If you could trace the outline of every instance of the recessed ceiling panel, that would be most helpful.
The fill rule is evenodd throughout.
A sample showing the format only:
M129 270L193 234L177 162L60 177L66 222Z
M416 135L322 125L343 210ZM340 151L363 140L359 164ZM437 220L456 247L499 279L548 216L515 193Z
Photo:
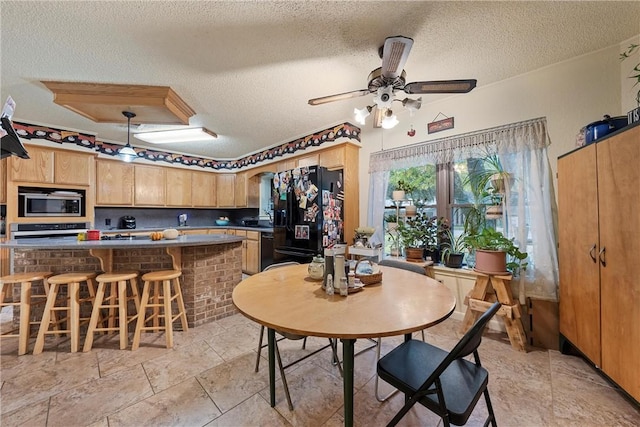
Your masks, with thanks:
M189 118L196 113L169 87L160 86L126 85L49 81L42 81L44 85L54 93L54 102L91 120L98 123L123 123L122 111L130 111L136 114L134 123L155 124L172 124L189 125Z

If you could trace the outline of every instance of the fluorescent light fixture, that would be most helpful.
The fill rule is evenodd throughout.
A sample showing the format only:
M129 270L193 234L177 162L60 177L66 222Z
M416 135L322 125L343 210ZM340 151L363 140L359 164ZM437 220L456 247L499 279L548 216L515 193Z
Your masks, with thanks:
M134 137L150 143L159 144L181 142L188 142L211 141L217 138L217 134L205 128L199 127L201 128L193 128L174 130L135 133Z
M358 124L365 125L366 124L365 119L369 116L371 112L373 107L372 106L368 106L362 109L360 109L354 108L354 112L355 120Z
M387 109L387 110L381 124L381 127L385 129L390 129L396 126L399 122L397 119L396 115L394 115L391 109Z

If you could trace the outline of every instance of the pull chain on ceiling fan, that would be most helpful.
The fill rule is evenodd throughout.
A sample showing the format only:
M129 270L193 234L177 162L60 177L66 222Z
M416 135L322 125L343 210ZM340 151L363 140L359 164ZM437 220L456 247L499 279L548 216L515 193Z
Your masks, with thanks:
M356 120L361 124L365 124L365 120L376 106L376 120L374 127L390 128L397 124L397 119L393 113L391 107L392 102L397 101L410 110L412 114L421 107L422 98L414 99L407 98L397 99L394 93L399 89L407 94L430 94L467 93L476 87L477 80L471 79L428 81L419 81L406 84L406 75L404 68L413 43L413 39L403 36L387 37L384 43L379 49L379 54L382 60L382 66L372 71L368 78L368 88L311 99L307 102L311 105L316 105L373 94L377 95L373 99L374 104L361 109L354 109Z

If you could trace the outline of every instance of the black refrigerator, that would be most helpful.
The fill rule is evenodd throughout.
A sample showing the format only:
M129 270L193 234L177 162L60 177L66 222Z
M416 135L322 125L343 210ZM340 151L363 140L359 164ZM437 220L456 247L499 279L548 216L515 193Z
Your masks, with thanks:
M275 174L273 179L272 194L274 205L274 262L295 261L303 263L310 262L315 255L323 255L325 247L330 247L337 243L342 243L344 234L343 223L344 215L343 210L344 198L342 170L330 170L317 166L309 166L286 171Z

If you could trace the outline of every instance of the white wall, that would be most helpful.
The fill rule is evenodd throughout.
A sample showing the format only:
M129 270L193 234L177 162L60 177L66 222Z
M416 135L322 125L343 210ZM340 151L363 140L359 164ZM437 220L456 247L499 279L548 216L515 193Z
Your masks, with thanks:
M620 45L578 57L513 78L483 87L481 80L477 88L468 94L452 96L429 104L429 95L423 95L423 107L412 118L407 111L398 111L399 124L392 130L373 129L371 115L362 129L362 147L360 154L360 225L366 224L367 216L369 181L368 167L370 154L378 151L427 141L544 116L547 120L548 131L551 142L548 153L554 176L556 172L557 157L574 149L577 134L582 126L601 119L605 113L612 116L625 115L627 111L621 111L621 96ZM426 129L427 123L432 121L440 112L455 119L455 129L428 135ZM414 137L407 136L407 131L412 123L417 132Z

